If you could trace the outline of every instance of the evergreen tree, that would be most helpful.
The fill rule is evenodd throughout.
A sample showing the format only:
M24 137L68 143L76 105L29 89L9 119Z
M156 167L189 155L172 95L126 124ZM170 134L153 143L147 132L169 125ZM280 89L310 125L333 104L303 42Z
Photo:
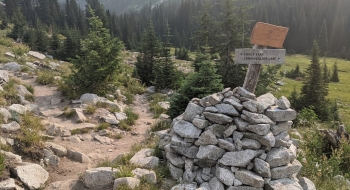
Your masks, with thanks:
M330 78L328 69L327 64L325 59L324 58L323 65L323 73L322 74L323 78L323 82L325 83L329 83L330 82Z
M204 9L202 12L201 10L198 17L197 15L198 29L195 33L194 38L193 36L194 43L195 43L197 47L208 46L214 46L215 42L214 28L215 30L213 19L211 15L210 14L210 10L212 6L209 1L206 1L204 5Z
M120 53L121 53L122 43L116 38L112 39L110 35L109 30L103 27L103 24L99 18L94 15L93 11L89 9L92 16L89 19L90 31L87 38L82 43L82 55L77 57L71 61L73 65L72 73L66 81L66 84L69 89L70 96L77 97L84 93L95 93L100 95L104 95L109 92L113 92L116 88L115 87L116 78L119 71Z
M166 29L167 34L165 36L165 43L163 43L163 47L164 57L158 58L154 66L153 72L155 76L153 83L157 90L158 89L174 89L177 82L176 72L175 68L174 63L171 59L170 49L171 45L170 41L171 39L170 28L168 23Z
M330 79L331 82L339 82L340 81L339 78L338 73L337 62L335 62L333 66L333 70L332 75Z
M26 22L25 18L22 13L19 7L15 11L13 18L13 21L14 25L12 30L9 34L9 38L10 37L15 40L19 39L22 40L25 33L26 26Z
M324 121L329 119L329 114L327 106L325 106L326 98L328 94L328 84L324 82L322 74L321 64L319 62L319 48L316 40L314 40L313 47L311 51L311 63L306 71L306 76L301 91L301 102L304 107L310 107L312 106L315 112L319 117L320 119Z
M318 36L318 42L320 49L320 51L322 55L326 55L328 50L328 35L326 23L326 20L323 20L323 25L322 23L321 29Z
M221 82L221 77L216 74L216 70L214 66L207 60L200 64L199 72L192 73L185 79L184 83L177 92L177 94L171 99L170 103L170 107L167 113L170 117L174 118L181 114L185 109L188 103L191 99L196 97L198 98L202 98L206 96L219 91L222 90L223 86Z
M57 33L55 31L52 35L52 37L50 45L50 52L53 56L57 58L58 56L59 58L59 51L61 48L61 42Z
M159 42L155 34L154 28L152 23L151 21L148 28L144 33L142 40L142 49L141 53L137 58L136 67L136 71L135 69L136 74L140 79L140 80L148 86L152 85L152 81L154 81L154 76L153 69L156 57L158 57L160 52L159 49Z

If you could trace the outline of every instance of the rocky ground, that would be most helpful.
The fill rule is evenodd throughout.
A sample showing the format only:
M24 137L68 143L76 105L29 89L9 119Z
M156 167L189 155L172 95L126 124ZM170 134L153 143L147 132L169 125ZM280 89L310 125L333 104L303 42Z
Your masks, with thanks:
M10 79L16 79L22 84L27 84L34 87L34 102L29 102L23 99L22 105L15 105L16 108L3 108L2 115L7 111L31 110L37 114L42 120L41 122L47 129L40 134L49 139L45 143L45 149L42 153L47 158L38 163L28 160L23 160L19 165L28 166L29 170L22 170L26 172L34 170L41 171L36 177L40 179L35 182L25 182L25 179L20 180L27 189L36 189L44 184L48 184L45 189L84 189L81 182L78 181L79 176L83 176L86 170L94 168L100 163L107 160L112 160L121 155L129 151L132 146L145 140L148 135L150 127L155 121L152 114L149 110L147 94L135 95L134 102L130 105L125 105L122 101L110 100L92 94L88 94L79 100L73 101L66 98L58 91L56 86L50 85L42 85L37 83L35 75L31 76L25 73L20 72L22 66L15 63L2 65L1 74L2 82L6 83ZM124 119L125 115L123 112L127 107L131 107L135 113L139 115L139 118L129 131L123 131L117 127L119 122ZM108 106L117 108L117 113L111 112L104 108L99 108L92 114L88 114L84 111L88 105L95 104L100 101L105 102ZM98 131L92 130L102 122L111 123L111 127ZM86 132L88 133L72 135L72 132L76 129L91 129ZM37 68L39 66L28 63L30 70ZM65 112L72 110L72 117L67 117ZM7 137L11 137L10 132L3 135L5 142ZM14 184L12 178L4 184ZM3 129L10 124L1 124ZM24 165L24 161L33 162ZM22 95L26 94L31 92L25 91ZM17 179L22 179L18 175ZM118 136L120 138L112 138ZM7 80L5 75L8 75Z

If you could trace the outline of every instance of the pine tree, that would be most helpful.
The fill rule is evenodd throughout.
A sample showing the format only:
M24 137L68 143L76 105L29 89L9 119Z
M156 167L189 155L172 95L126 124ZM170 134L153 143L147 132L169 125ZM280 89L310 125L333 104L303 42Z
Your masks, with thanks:
M322 25L321 28L321 29L318 36L318 42L320 49L320 51L322 55L326 55L328 50L328 35L326 23L326 20L324 20Z
M119 71L120 53L121 53L122 43L116 38L112 39L110 35L109 30L103 27L103 24L99 18L95 16L93 11L89 9L92 16L89 19L90 31L86 39L82 43L82 55L77 57L71 61L73 65L72 73L66 81L66 84L69 89L70 94L69 95L76 98L84 93L95 93L99 95L104 95L109 92L113 92L116 88L115 87L116 78Z
M155 34L154 28L152 23L151 21L148 28L144 33L142 40L142 49L141 54L137 57L136 68L135 73L136 71L136 76L138 76L142 82L148 86L152 85L152 81L154 81L154 75L153 70L154 64L156 61L156 57L159 57L160 50L159 49L159 42Z
M339 82L340 81L339 78L338 73L337 62L335 62L333 66L333 70L332 75L330 79L331 82Z
M322 74L321 64L319 62L319 48L316 40L314 40L313 45L311 52L311 63L306 71L306 76L301 91L301 102L304 107L308 107L312 106L315 112L319 117L323 121L329 119L329 114L327 106L325 106L326 97L328 94L328 84L324 82Z
M153 83L157 90L158 89L174 89L177 82L176 70L174 64L174 63L171 59L170 49L171 45L170 41L172 36L170 33L170 28L169 24L167 24L166 29L165 42L162 47L163 47L164 57L159 58L154 65L153 74L154 72L155 78L153 82Z
M170 108L167 113L173 118L174 118L181 114L185 109L188 103L191 99L196 97L198 98L202 98L206 96L219 91L222 90L223 86L221 82L221 78L219 74L217 76L215 67L207 60L200 64L199 72L192 73L185 79L184 83L177 92L178 94L173 97L170 102Z
M329 71L327 65L326 61L324 58L323 65L323 73L322 74L323 78L323 82L325 83L329 83L330 81Z
M25 18L20 9L21 8L17 8L14 13L13 20L14 25L12 30L9 34L9 38L10 37L15 40L19 39L22 40L25 33L26 26L26 22Z

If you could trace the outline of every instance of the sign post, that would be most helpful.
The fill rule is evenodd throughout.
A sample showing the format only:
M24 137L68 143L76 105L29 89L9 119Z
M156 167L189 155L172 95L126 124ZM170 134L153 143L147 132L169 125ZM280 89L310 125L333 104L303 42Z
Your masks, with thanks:
M289 29L284 27L258 22L255 26L252 32L251 37L251 44L255 44L252 49L235 49L235 64L250 64L244 82L243 87L250 92L254 93L258 80L261 68L261 64L283 64L285 59L285 49L266 49L266 47L282 48L287 34Z

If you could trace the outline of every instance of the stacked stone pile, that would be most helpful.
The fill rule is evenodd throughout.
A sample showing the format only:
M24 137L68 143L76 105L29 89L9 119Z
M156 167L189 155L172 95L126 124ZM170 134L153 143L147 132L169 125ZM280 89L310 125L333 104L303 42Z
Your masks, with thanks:
M184 113L173 121L169 134L164 135L160 142L160 146L164 148L171 175L183 183L172 188L178 190L182 189L233 190L260 190L264 189L281 190L285 189L291 190L316 189L309 179L297 176L302 166L296 158L297 149L290 139L288 132L297 113L289 108L291 103L284 97L277 99L270 93L257 97L243 88L239 87L232 90L228 88L218 93L199 99L195 98L188 105Z

